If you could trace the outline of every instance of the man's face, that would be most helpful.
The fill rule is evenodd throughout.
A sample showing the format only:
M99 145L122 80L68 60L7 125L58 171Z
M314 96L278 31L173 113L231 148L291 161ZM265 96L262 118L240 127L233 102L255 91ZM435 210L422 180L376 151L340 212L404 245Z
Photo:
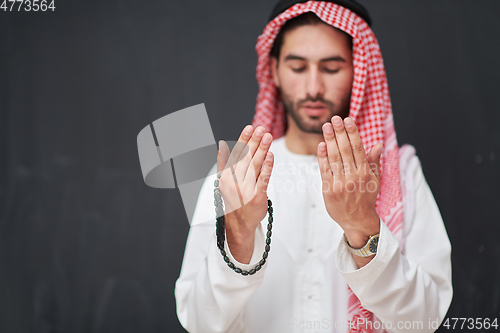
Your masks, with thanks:
M271 58L274 83L280 89L285 109L302 132L322 134L322 125L335 115L339 115L343 118L349 115L350 98L353 78L352 51L349 36L342 32L324 23L301 26L285 33L281 50L279 63L275 58Z

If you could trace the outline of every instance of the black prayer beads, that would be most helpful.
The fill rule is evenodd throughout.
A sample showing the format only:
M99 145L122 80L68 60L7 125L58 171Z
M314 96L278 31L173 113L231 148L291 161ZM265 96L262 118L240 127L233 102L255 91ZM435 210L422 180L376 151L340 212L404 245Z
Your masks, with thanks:
M224 260L227 264L229 268L233 269L235 272L244 276L252 275L259 271L266 262L270 251L273 217L273 209L271 200L268 197L268 221L266 239L265 244L266 242L265 250L262 256L262 258L254 268L247 271L237 267L231 262L224 249L225 231L225 217L221 193L218 187L221 173L218 173L217 178L214 182L214 200L216 215L216 229L217 245Z

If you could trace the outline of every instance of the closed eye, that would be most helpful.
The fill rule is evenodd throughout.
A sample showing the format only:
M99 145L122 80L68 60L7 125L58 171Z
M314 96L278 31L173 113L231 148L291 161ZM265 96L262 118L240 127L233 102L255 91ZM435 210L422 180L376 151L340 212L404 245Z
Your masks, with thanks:
M305 67L301 67L297 68L292 68L292 71L296 73L300 73L304 71L305 69Z
M324 70L325 72L330 74L334 74L338 72L339 72L340 69L332 69L324 68Z

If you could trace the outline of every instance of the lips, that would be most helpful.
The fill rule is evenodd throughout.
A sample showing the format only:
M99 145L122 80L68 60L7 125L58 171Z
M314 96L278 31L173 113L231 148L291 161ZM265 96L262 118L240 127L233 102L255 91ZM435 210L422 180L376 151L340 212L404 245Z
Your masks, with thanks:
M306 112L307 115L310 116L315 117L320 116L324 113L325 113L327 108L326 108L325 104L324 104L320 102L307 102L302 106Z

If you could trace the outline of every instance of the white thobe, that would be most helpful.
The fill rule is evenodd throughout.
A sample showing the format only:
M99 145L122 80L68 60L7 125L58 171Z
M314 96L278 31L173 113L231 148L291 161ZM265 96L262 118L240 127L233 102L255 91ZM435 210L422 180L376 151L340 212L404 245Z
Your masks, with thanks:
M274 165L268 189L268 196L273 202L274 218L271 248L267 263L255 275L243 276L236 273L227 266L217 248L215 233L215 215L213 193L215 174L215 165L201 189L188 237L180 275L176 283L175 292L178 318L186 331L199 333L222 332L277 333L294 332L347 332L348 314L347 310L348 284L358 297L364 307L375 314L377 321L372 323L373 331L404 332L433 332L444 318L452 298L450 243L438 208L423 175L418 158L414 155L401 165L404 206L404 250L402 255L399 242L382 220L377 255L365 266L358 270L343 238L343 231L326 211L321 189L321 179L316 155L295 154L289 151L283 137L273 141L270 150L275 154ZM237 262L232 256L225 241L225 249L230 259L238 267L249 270L260 260L265 246L266 216L256 231L255 244L252 259L248 265Z

